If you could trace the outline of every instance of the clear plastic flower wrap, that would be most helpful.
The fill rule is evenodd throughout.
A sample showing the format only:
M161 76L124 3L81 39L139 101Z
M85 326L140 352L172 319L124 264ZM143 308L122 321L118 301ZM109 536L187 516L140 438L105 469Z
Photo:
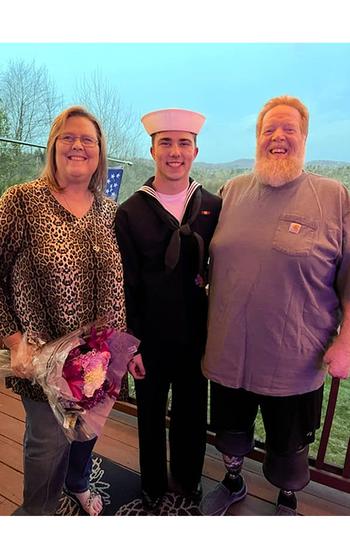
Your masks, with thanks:
M97 323L74 331L54 341L42 343L32 359L33 374L32 379L33 383L37 382L42 388L54 413L69 441L77 440L82 441L90 439L101 433L104 424L119 394L121 383L129 362L138 348L139 340L127 333L121 332L109 327L102 327ZM0 353L0 377L13 375L10 364L10 352L3 349Z

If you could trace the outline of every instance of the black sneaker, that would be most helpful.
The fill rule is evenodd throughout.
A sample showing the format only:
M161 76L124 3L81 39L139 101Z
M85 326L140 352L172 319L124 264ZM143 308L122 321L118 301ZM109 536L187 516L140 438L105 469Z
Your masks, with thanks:
M161 505L163 499L163 495L157 496L152 496L146 492L147 491L142 490L141 495L142 503L144 510L151 512L154 512L158 510Z
M297 516L297 500L294 492L286 493L281 490L279 494L277 502L276 507L275 515L280 516Z
M203 491L201 482L199 482L194 488L190 489L181 487L178 491L179 494L190 500L194 503L192 504L198 505L202 499Z
M172 476L172 481L171 490L176 494L184 497L190 500L195 504L198 505L202 499L203 491L201 481L195 486L186 484L186 485L179 482Z
M199 505L203 495L203 490L201 482L199 482L195 489L194 489L188 493L188 496L194 504Z
M273 515L278 516L297 516L297 510L283 505L281 504L277 504L276 507L275 514Z

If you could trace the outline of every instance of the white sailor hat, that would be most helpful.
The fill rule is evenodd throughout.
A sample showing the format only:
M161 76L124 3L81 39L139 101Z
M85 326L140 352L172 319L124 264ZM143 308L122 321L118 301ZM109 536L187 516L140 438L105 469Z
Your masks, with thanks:
M205 117L202 114L188 110L172 108L170 109L163 109L151 112L144 115L141 120L148 134L152 135L158 132L169 131L184 131L198 134L205 121Z

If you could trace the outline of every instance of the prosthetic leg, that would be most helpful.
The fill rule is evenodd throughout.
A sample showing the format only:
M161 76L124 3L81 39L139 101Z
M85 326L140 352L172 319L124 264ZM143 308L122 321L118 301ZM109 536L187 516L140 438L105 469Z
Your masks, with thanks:
M269 482L280 489L275 515L297 515L297 500L294 492L302 490L308 484L310 477L308 458L308 453L309 447L308 445L294 452L286 454L278 454L267 448L263 469L264 475Z
M203 515L224 515L231 505L243 499L247 493L247 488L244 480L241 474L240 475L245 455L249 453L254 447L254 424L248 432L240 432L228 431L218 432L216 436L215 443L216 448L222 452L224 462L227 472L222 482L217 485L214 490L206 495L201 502L199 508Z

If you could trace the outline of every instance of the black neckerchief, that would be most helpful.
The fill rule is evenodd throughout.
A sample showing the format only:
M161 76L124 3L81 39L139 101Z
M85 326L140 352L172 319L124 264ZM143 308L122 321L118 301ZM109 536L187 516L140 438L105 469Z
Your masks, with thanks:
M202 185L190 178L187 197L186 196L184 217L187 216L185 223L181 223L170 213L165 209L161 203L153 186L154 177L152 177L137 191L145 195L146 199L160 219L168 225L173 231L168 246L166 250L164 263L167 272L171 272L176 266L179 260L181 244L181 235L188 236L192 235L196 239L198 247L198 274L203 277L204 255L204 243L202 238L198 233L191 230L191 226L197 217L202 204Z

